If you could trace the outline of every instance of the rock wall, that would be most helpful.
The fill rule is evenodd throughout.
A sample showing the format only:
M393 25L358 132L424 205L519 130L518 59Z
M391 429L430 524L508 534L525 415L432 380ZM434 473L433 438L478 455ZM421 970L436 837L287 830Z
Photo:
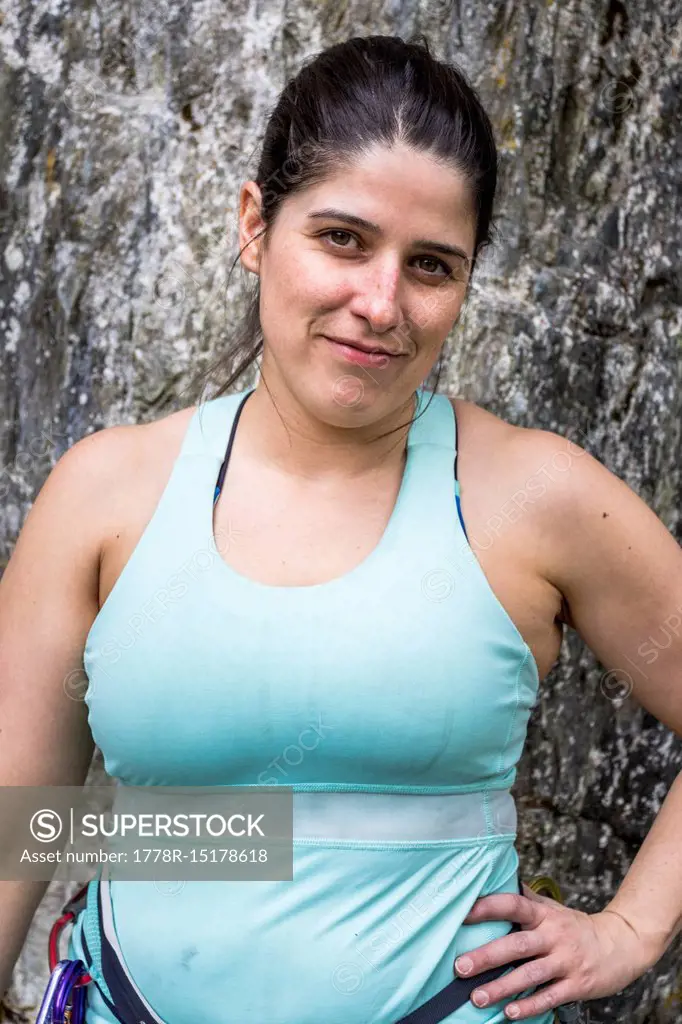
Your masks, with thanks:
M260 3L214 0L76 3L71 0L4 0L0 21L0 562L5 564L30 504L58 456L84 434L112 424L152 420L197 399L185 390L193 373L220 352L243 303L243 271L226 274L237 252L236 205L240 183L253 174L257 146L270 106L302 58L350 35L425 33L437 54L460 63L479 89L496 126L502 169L498 208L499 241L477 269L466 308L446 348L442 389L469 398L515 423L558 431L587 449L639 493L677 538L681 539L682 323L682 88L682 11L678 0L486 0L428 0ZM519 851L524 877L547 872L559 881L571 905L596 912L614 893L682 764L682 743L629 697L628 673L608 674L571 630L534 712L516 789L520 814ZM682 979L679 939L655 968L620 995L590 1004L591 1020L654 1024L682 1021ZM5 1005L6 1020L28 1020L46 983L46 938L66 894L54 883L39 908ZM90 777L101 782L103 769L97 752Z

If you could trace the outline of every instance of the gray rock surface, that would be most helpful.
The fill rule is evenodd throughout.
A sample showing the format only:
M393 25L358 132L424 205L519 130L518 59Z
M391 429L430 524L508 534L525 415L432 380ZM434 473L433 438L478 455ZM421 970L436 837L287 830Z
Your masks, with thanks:
M0 21L0 559L5 564L30 504L55 460L82 435L109 425L151 420L197 400L184 391L193 373L223 350L243 303L243 271L226 274L237 252L236 202L240 183L253 175L256 149L270 106L301 58L349 35L426 33L437 55L458 61L477 85L496 126L502 169L498 209L499 241L477 270L464 313L447 347L442 385L519 424L557 431L586 448L633 488L681 540L682 324L682 9L676 0L486 0L338 4L146 0L139 3L4 0ZM574 631L568 631L559 660L545 683L533 716L516 788L520 814L519 851L524 878L547 873L559 881L570 905L596 912L614 893L682 764L682 743L628 696L627 676L609 677ZM682 1021L682 977L679 939L652 970L618 996L590 1004L591 1020L654 1024ZM5 1006L6 1020L28 1021L46 982L46 934L67 893L54 883L39 908ZM96 755L91 779L102 781L101 759Z

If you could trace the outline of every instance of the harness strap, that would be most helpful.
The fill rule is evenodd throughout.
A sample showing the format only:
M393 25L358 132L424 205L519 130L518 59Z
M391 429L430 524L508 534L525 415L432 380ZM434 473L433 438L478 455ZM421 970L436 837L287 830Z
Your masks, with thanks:
M131 1016L129 1009L125 1007L119 996L116 1006L103 990L101 985L98 984L96 978L93 976L90 981L97 986L100 995L110 1011L120 1024L134 1024L135 1018ZM83 932L81 938L84 959L88 968L92 967L93 959L88 946L86 938Z
M470 978L456 978L426 1002L399 1020L396 1024L437 1024L467 1002L472 991L476 988L527 962L530 958L524 958L479 973ZM509 933L520 931L522 926L517 922L513 922ZM519 877L519 893L523 895L522 881Z
M146 1001L125 966L113 925L113 916L108 885L103 900L103 889L100 878L91 880L66 903L62 911L62 918L71 915L74 920L86 906L90 884L96 886L97 927L100 941L100 973L111 994L111 999L98 982L93 956L87 941L85 930L81 933L81 942L85 964L90 974L90 980L96 985L103 1000L119 1024L165 1024Z

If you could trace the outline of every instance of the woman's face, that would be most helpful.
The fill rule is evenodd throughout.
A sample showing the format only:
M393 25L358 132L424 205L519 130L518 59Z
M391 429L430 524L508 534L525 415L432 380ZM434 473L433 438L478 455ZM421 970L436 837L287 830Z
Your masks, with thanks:
M262 373L269 388L284 389L315 416L334 425L362 424L377 420L403 406L428 375L464 302L475 237L474 213L469 189L459 174L422 153L401 145L391 149L379 147L328 179L284 200L265 247L259 237L240 255L243 266L260 276L260 316L264 339ZM264 227L260 214L261 193L255 182L246 182L240 193L240 249ZM386 352L369 360L350 354L329 338L381 348ZM369 222L365 225L350 222L351 217ZM453 249L446 253L431 242Z

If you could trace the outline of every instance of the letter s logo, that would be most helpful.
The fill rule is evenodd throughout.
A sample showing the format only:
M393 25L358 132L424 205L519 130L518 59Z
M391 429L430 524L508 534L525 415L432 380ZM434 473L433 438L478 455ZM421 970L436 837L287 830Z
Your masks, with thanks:
M58 838L62 831L63 825L60 816L54 810L48 809L42 809L33 815L30 822L30 829L31 833L36 840L40 842L51 842Z

